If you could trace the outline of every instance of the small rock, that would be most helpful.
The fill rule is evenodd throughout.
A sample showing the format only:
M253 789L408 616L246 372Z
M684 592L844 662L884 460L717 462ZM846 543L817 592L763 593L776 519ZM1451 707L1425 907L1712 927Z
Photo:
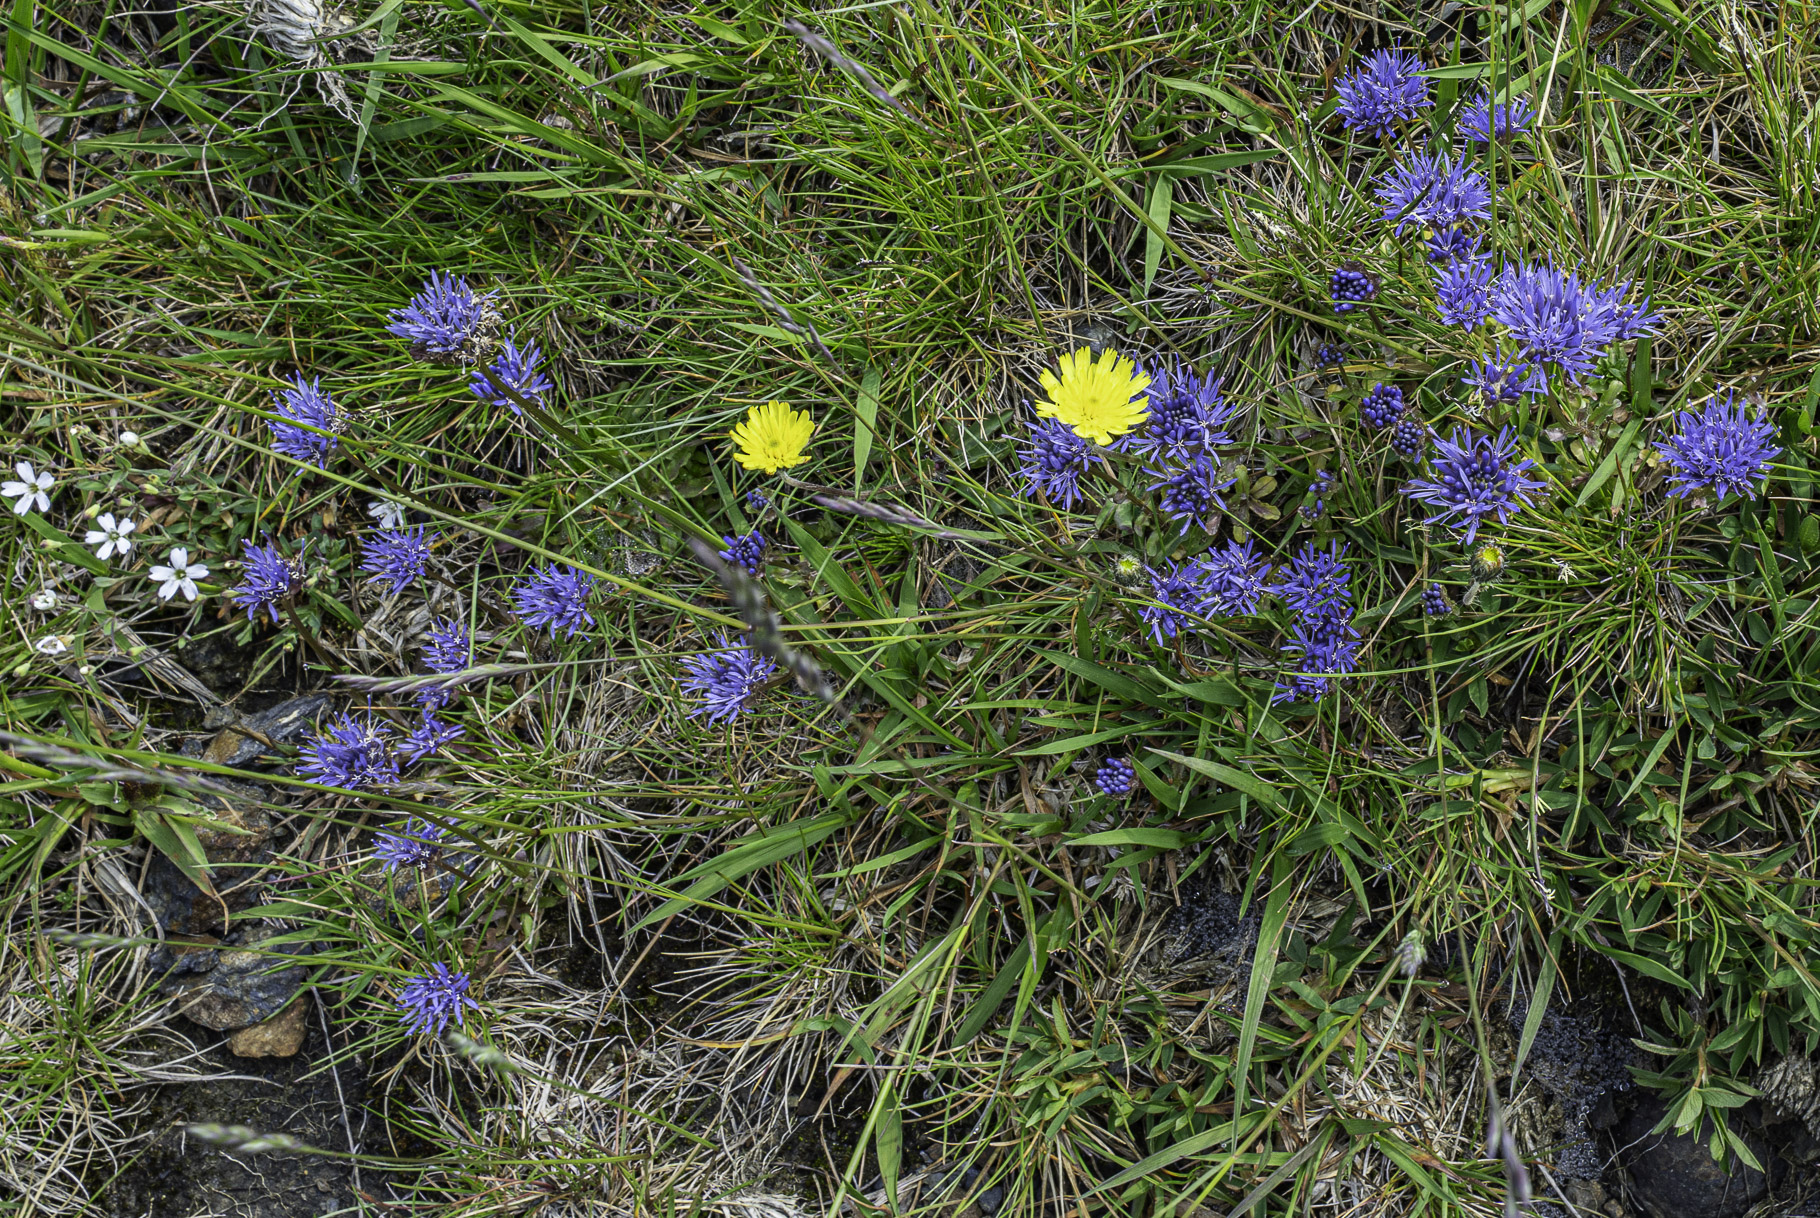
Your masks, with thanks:
M272 956L252 949L283 932L269 927L249 932L236 947L221 949L216 966L198 979L179 982L175 988L180 1012L201 1025L221 1032L243 1028L275 1016L296 994L307 971L299 965L287 967ZM272 950L296 955L306 950L302 945L290 944Z
M1663 1100L1651 1092L1643 1096L1617 1128L1621 1162L1629 1169L1633 1194L1650 1218L1740 1218L1768 1191L1769 1182L1763 1174L1734 1157L1715 1162L1708 1148L1708 1137L1649 1133L1668 1110ZM1768 1147L1746 1126L1739 1109L1729 1114L1731 1127L1742 1134L1759 1162L1770 1162Z
M296 1000L278 1014L260 1022L233 1032L228 1039L228 1050L236 1056L251 1058L274 1057L291 1057L301 1048L307 1029L304 1001Z
M210 743L203 755L204 760L220 765L240 766L268 751L268 746L259 737L277 744L295 738L312 725L321 711L330 704L331 698L325 694L311 694L289 700L267 710L250 715L226 726Z

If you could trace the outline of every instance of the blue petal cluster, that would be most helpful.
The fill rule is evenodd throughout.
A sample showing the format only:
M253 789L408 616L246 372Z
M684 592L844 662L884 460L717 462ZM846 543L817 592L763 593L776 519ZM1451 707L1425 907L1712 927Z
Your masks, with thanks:
M392 746L390 729L370 714L357 717L344 712L328 730L301 746L298 774L319 783L350 789L374 787L395 782L399 776L399 763Z
M1470 260L1479 257L1480 236L1464 224L1455 227L1435 229L1427 233L1424 239L1427 260L1431 263L1440 263Z
M1203 375L1179 364L1171 363L1146 369L1152 378L1147 393L1147 416L1140 428L1118 439L1113 446L1157 460L1184 462L1233 441L1222 429L1230 420L1234 410L1221 393L1222 377Z
M1540 367L1500 354L1471 362L1469 374L1462 379L1462 384L1474 392L1481 408L1491 408L1504 403L1517 402L1525 394L1538 395L1548 391L1547 375Z
M423 655L426 668L434 673L455 673L466 669L471 661L471 640L467 627L453 619L446 619L431 627L426 634ZM415 695L416 702L427 711L442 709L454 700L454 690L445 686L424 686Z
M596 578L571 566L553 566L536 569L512 590L513 612L524 623L533 627L547 627L553 636L560 628L572 639L584 622L591 627L597 623L587 609L587 602L595 587Z
M1221 478L1212 455L1203 451L1178 468L1146 468L1146 474L1159 479L1148 488L1161 492L1157 505L1166 517L1181 524L1180 535L1185 535L1191 527L1198 527L1211 533L1217 525L1217 513L1224 510L1225 505L1220 493L1232 485L1236 477Z
M723 535L722 539L728 548L718 552L719 557L726 562L740 566L750 575L755 578L761 574L765 554L769 543L759 530L753 529L750 533L740 536Z
M1362 268L1351 264L1343 264L1332 273L1329 286L1335 314L1345 314L1376 297L1378 289L1377 281Z
M409 762L416 763L426 756L438 754L444 746L465 735L464 727L446 723L436 718L432 711L426 708L422 713L419 723L405 739L398 752Z
M1229 541L1224 548L1210 551L1196 562L1201 598L1199 609L1204 616L1248 616L1256 614L1259 602L1268 590L1271 567L1257 553L1253 543Z
M1354 672L1362 639L1352 622L1350 573L1344 562L1347 547L1335 542L1324 552L1308 542L1279 572L1273 588L1295 617L1282 649L1284 656L1297 667L1287 684L1279 684L1273 703L1304 697L1317 700L1329 692L1333 678Z
M1649 311L1647 300L1633 304L1624 303L1629 281L1606 289L1582 282L1576 273L1559 271L1551 264L1515 264L1508 266L1494 283L1490 300L1491 314L1520 348L1518 355L1525 360L1554 365L1576 386L1615 342L1650 333L1660 319Z
M516 343L515 331L501 343L499 352L490 367L491 376L480 368L470 370L470 390L477 397L497 407L508 407L516 414L523 416L523 410L518 404L496 390L495 385L509 389L541 408L545 394L554 388L554 383L538 369L543 356L536 342L527 343L522 349Z
M275 543L256 546L249 540L243 540L243 566L244 582L228 591L227 596L246 608L250 621L261 608L268 611L274 624L279 621L278 606L303 586L303 554L294 559L283 558Z
M418 1033L440 1034L451 1020L458 1026L462 1026L466 1010L478 1010L478 1003L469 995L470 977L465 973L452 971L443 963L435 963L429 972L408 982L397 1000L407 1030Z
M1316 521L1324 516L1326 508L1325 499L1334 481L1334 476L1328 469L1320 469L1314 475L1309 488L1310 501L1302 504L1299 510L1304 519L1310 522Z
M1428 80L1420 75L1424 66L1416 56L1399 48L1376 50L1360 67L1338 79L1334 86L1338 99L1337 111L1346 127L1370 136L1387 136L1393 134L1401 123L1411 120L1432 105Z
M1343 612L1349 616L1351 612L1350 574L1343 561L1348 547L1336 541L1326 550L1317 549L1313 542L1305 543L1289 563L1279 568L1271 589L1298 619L1310 620Z
M1040 496L1065 510L1072 509L1081 497L1079 479L1089 470L1094 445L1058 419L1046 418L1031 420L1026 443L1018 452L1026 495L1033 498Z
M1421 601L1424 614L1431 617L1444 616L1451 612L1451 607L1441 586L1437 583L1432 583L1422 591Z
M1490 516L1504 524L1512 513L1530 505L1528 495L1546 484L1524 476L1536 463L1528 458L1517 459L1515 434L1505 427L1493 438L1455 429L1450 439L1436 439L1437 450L1429 462L1435 476L1430 479L1416 479L1401 489L1403 494L1438 509L1424 521L1465 528L1463 544L1471 544L1481 524Z
M1390 425L1403 413L1406 405L1404 394L1397 385L1378 382L1362 399L1360 405L1361 418L1371 427L1380 429Z
M340 419L330 395L320 387L320 376L307 381L297 372L290 387L273 394L273 409L290 422L268 421L274 450L293 459L325 468L327 456L339 446L334 431ZM312 431L296 424L306 424L321 431Z
M427 566L431 545L436 539L435 535L426 535L426 528L421 525L411 529L381 531L367 538L363 550L362 570L373 576L376 581L387 583L391 593L397 594L422 576Z
M1686 410L1677 414L1678 436L1656 444L1672 473L1670 494L1684 498L1700 488L1715 492L1721 505L1730 494L1750 495L1782 450L1772 442L1776 430L1766 419L1751 420L1729 389L1722 402L1718 393L1711 395L1698 414Z
M1428 429L1424 422L1412 414L1406 414L1397 420L1391 439L1391 448L1407 459L1414 460L1420 458L1426 446Z
M1092 776L1094 784L1101 794L1117 798L1128 796L1136 786L1136 768L1126 759L1119 757L1107 757Z
M1493 104L1487 91L1468 102L1461 112L1459 120L1459 133L1468 141L1482 144L1508 140L1531 129L1535 116L1534 110L1527 96L1519 96L1508 102Z
M1463 160L1456 163L1447 151L1430 153L1414 153L1401 160L1377 180L1374 190L1382 202L1382 220L1396 223L1395 234L1400 237L1411 227L1445 230L1489 219L1492 193L1486 179Z
M1175 638L1181 630L1192 626L1192 616L1199 613L1204 597L1198 563L1181 564L1171 561L1162 569L1144 568L1150 579L1152 603L1140 609L1140 618L1149 628L1151 636L1159 645Z
M1342 342L1324 342L1317 347L1314 358L1315 365L1322 367L1329 367L1342 364L1348 355L1348 345Z
M426 362L447 365L470 363L483 356L494 340L500 320L491 293L476 296L464 277L434 271L420 292L402 309L392 311L388 331L410 343L413 356Z
M1487 319L1490 313L1490 300L1494 278L1489 255L1451 262L1436 268L1437 303L1440 317L1445 324L1458 326L1470 332Z
M680 684L683 693L700 696L701 702L690 713L691 717L706 713L709 723L730 721L751 707L765 681L779 671L775 660L756 652L748 643L735 644L723 634L716 650L702 655L686 657L680 662L685 674Z
M374 844L374 857L384 865L384 869L389 875L401 868L424 868L434 865L443 855L445 848L445 832L441 826L412 816L398 833L382 832L377 835Z

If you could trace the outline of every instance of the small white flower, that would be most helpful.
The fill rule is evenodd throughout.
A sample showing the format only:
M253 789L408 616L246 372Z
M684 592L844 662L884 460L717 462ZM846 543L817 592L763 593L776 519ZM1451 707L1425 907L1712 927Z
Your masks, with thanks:
M102 513L97 520L98 528L86 531L85 544L98 545L97 555L104 560L109 559L117 552L123 556L129 552L133 544L128 536L136 527L136 523L130 519L122 519L117 522L113 513Z
M32 595L29 602L32 608L41 612L50 612L56 609L58 604L58 595L47 587Z
M140 438L137 433L130 430L123 430L119 435L119 442L122 446L130 448L135 447L139 444Z
M40 512L48 511L49 505L48 491L55 485L50 472L37 472L30 462L20 461L14 466L20 480L0 483L0 496L7 498L17 498L18 502L12 506L16 514L22 516L28 513L35 504Z
M156 565L151 568L149 575L152 580L160 584L159 593L160 600L170 600L181 590L186 599L192 602L197 599L198 591L195 580L209 574L209 568L204 565L190 563L187 549L180 547L172 550L167 558L168 566Z
M373 516L381 528L392 530L404 528L407 522L407 510L405 506L387 499L374 499L369 502L367 510L369 515Z
M61 636L44 636L36 642L35 649L42 655L55 657L68 651L68 645Z
M1556 563L1560 582L1565 583L1572 582L1575 578L1576 574L1571 565L1564 561L1556 559Z

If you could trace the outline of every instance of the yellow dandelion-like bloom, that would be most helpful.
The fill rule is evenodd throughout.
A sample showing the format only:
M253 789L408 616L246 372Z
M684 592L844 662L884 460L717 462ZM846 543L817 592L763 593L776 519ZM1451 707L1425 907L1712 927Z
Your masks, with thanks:
M795 411L785 402L771 401L750 409L745 420L729 432L737 447L735 459L743 468L770 474L802 464L810 459L804 451L814 431L813 420L807 411Z
M1114 351L1107 350L1095 361L1086 347L1060 359L1060 376L1045 371L1039 379L1050 400L1036 403L1038 416L1058 419L1078 435L1102 445L1135 429L1148 418L1146 389L1152 381L1132 361Z

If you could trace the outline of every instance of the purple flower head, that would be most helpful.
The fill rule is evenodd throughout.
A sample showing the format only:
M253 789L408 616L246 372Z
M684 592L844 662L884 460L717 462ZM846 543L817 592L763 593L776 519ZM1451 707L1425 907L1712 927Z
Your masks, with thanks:
M1202 597L1198 610L1205 616L1249 616L1256 613L1259 602L1267 590L1271 567L1258 555L1252 542L1229 542L1222 549L1210 551L1197 561L1199 585Z
M761 490L754 489L746 493L744 501L748 510L755 514L762 514L771 508L772 500Z
M1045 418L1030 421L1026 445L1018 450L1022 474L1025 481L1024 493L1033 499L1038 495L1068 511L1080 500L1079 478L1089 470L1094 445L1058 419Z
M436 539L435 535L426 536L425 526L409 529L380 531L369 536L363 547L362 570L373 576L376 581L388 583L393 594L400 592L421 577L426 569L431 545Z
M447 366L471 364L483 359L496 339L500 318L491 293L477 297L463 277L434 271L420 292L402 309L392 311L389 332L410 342L413 356L425 362Z
M1421 603L1424 614L1431 617L1444 616L1451 612L1452 608L1440 584L1432 583L1421 593Z
M439 1035L451 1020L461 1028L466 1010L478 1010L478 1003L469 995L470 979L468 974L452 971L443 963L435 963L428 973L409 981L396 1001L408 1031Z
M1378 284L1375 278L1355 263L1346 263L1335 269L1330 279L1330 290L1335 314L1345 314L1374 299L1378 291Z
M351 789L380 786L395 782L399 775L398 761L392 747L390 730L370 714L357 717L344 712L328 730L301 746L298 774L319 783Z
M1220 393L1222 378L1201 375L1186 367L1172 363L1148 370L1152 379L1147 391L1148 413L1143 426L1115 441L1115 446L1155 459L1186 461L1197 455L1233 441L1221 428L1229 421L1234 409Z
M1146 473L1160 479L1147 489L1162 491L1158 507L1169 519L1182 522L1180 534L1185 535L1191 527L1197 526L1209 532L1217 526L1216 513L1223 510L1225 506L1219 492L1231 486L1236 479L1231 476L1222 481L1210 454L1204 452L1196 455L1185 465L1175 470L1146 468Z
M455 673L466 669L471 661L471 640L467 628L454 619L448 619L432 626L426 634L423 655L426 668L435 673ZM454 701L454 692L448 686L423 686L414 698L426 711L441 709Z
M1360 410L1361 418L1371 427L1380 429L1390 425L1403 413L1406 403L1402 390L1394 384L1378 383L1361 399Z
M244 557L242 563L245 579L243 583L229 590L227 595L246 608L250 621L260 608L268 611L275 625L279 620L278 605L296 593L304 585L303 552L293 559L283 558L274 542L257 547L249 540L243 540Z
M1348 353L1348 345L1342 342L1324 342L1317 347L1314 358L1316 365L1320 367L1329 367L1341 364L1345 361Z
M571 566L553 566L536 569L512 590L513 611L520 620L531 627L548 627L553 637L558 629L566 630L566 637L573 637L584 622L591 626L597 623L587 609L587 602L595 587L595 578Z
M1488 220L1493 195L1485 178L1463 160L1456 164L1446 151L1434 153L1415 153L1404 158L1377 179L1374 191L1383 203L1382 220L1396 223L1395 234L1400 237L1410 228L1454 229L1473 221Z
M1674 438L1657 442L1657 447L1671 471L1671 495L1686 497L1699 488L1716 492L1721 505L1729 495L1750 496L1782 450L1772 442L1776 429L1765 419L1749 420L1742 404L1735 403L1735 395L1727 389L1722 402L1717 392L1708 398L1701 412L1681 411L1676 418L1680 433Z
M1149 628L1152 638L1159 644L1176 637L1180 630L1192 625L1190 615L1198 613L1204 594L1199 575L1199 564L1179 564L1170 561L1164 570L1146 567L1151 583L1151 596L1156 603L1144 606L1139 615Z
M1502 428L1495 438L1454 430L1450 439L1436 439L1437 452L1430 459L1434 479L1416 479L1402 489L1402 493L1438 509L1424 522L1445 524L1457 528L1464 526L1464 544L1471 544L1482 521L1494 515L1500 524L1507 523L1510 514L1530 505L1528 494L1545 486L1544 482L1526 477L1523 471L1535 467L1533 459L1517 457L1516 436L1509 428Z
M1648 312L1647 301L1632 306L1622 303L1629 283L1602 290L1582 282L1576 273L1559 271L1550 264L1515 264L1507 267L1493 284L1490 300L1492 318L1502 324L1520 348L1519 355L1529 361L1555 364L1575 386L1614 342L1647 333L1660 319Z
M1338 111L1346 127L1369 136L1387 136L1394 133L1398 126L1431 106L1428 80L1421 75L1424 66L1415 55L1397 48L1376 50L1360 67L1338 79L1334 86L1338 99Z
M326 468L326 458L339 445L334 430L343 421L329 394L320 388L320 376L306 382L301 373L297 373L291 386L273 394L273 409L290 422L269 421L274 450L295 460ZM306 424L321 431L311 431L295 424Z
M1546 393L1548 386L1546 373L1537 366L1505 357L1501 354L1471 363L1471 371L1461 382L1476 394L1481 409L1518 401L1525 394L1536 395Z
M1426 446L1428 429L1423 421L1411 414L1406 414L1398 419L1392 433L1391 448L1407 459L1415 460L1420 458Z
M1439 315L1443 323L1460 327L1470 332L1489 317L1493 277L1489 256L1482 256L1471 260L1450 262L1436 269L1436 290Z
M1349 547L1336 541L1326 550L1317 550L1313 543L1305 543L1288 564L1278 568L1276 579L1271 588L1296 617L1305 621L1341 613L1350 613L1350 573L1343 561Z
M761 574L764 556L769 544L762 534L755 528L749 533L739 537L723 535L723 540L729 548L717 552L723 561L740 566L755 579Z
M408 820L399 833L380 832L374 840L374 857L384 865L384 869L389 875L401 868L423 868L431 866L441 859L445 849L445 832L441 826L412 817Z
M702 700L690 713L690 717L706 713L709 723L732 720L750 708L760 692L763 684L779 670L774 660L755 651L748 642L735 644L724 634L719 637L717 650L701 655L686 657L680 662L685 674L679 685L684 693L698 695Z
M1535 113L1527 96L1519 96L1508 102L1492 103L1489 93L1482 93L1464 107L1460 114L1458 128L1461 135L1468 141L1481 144L1508 140L1519 134L1527 133L1533 124Z
M1330 690L1333 678L1356 672L1358 653L1362 644L1361 635L1350 622L1350 610L1297 620L1282 648L1287 663L1293 660L1298 671L1289 677L1288 685L1280 684L1272 704L1302 697L1318 700Z
M465 735L465 730L462 726L448 724L436 718L429 708L422 711L421 720L401 745L399 751L409 763L415 763L425 756L438 754L444 746Z
M1134 766L1126 759L1119 757L1107 757L1094 773L1093 780L1095 786L1101 794L1116 798L1123 798L1132 792L1136 784L1136 772Z
M1306 521L1314 522L1325 515L1325 498L1334 481L1334 475L1328 469L1322 469L1315 472L1308 491L1312 499L1300 506L1300 513Z
M470 390L478 397L498 407L508 407L516 414L523 416L523 410L518 404L495 390L496 385L509 389L538 406L542 407L544 395L554 388L553 382L538 369L543 356L536 342L527 343L522 349L515 343L515 331L501 343L499 352L490 367L490 374L477 367L470 371Z
M1465 225L1445 228L1438 228L1429 232L1424 239L1426 256L1429 263L1441 263L1472 260L1481 256L1479 250L1480 237Z

